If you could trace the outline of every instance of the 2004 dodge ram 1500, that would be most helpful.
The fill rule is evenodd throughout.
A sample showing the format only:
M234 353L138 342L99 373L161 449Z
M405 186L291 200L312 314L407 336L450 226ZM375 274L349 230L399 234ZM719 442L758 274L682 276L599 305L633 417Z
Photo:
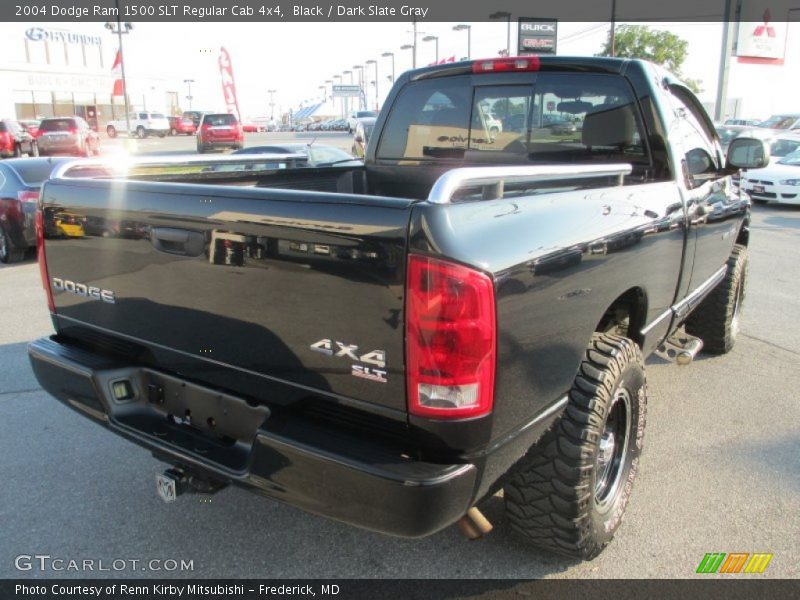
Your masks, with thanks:
M592 559L607 545L619 526L639 468L646 409L644 358L656 350L685 363L700 349L725 354L735 342L745 286L750 202L729 180L739 169L763 167L770 155L761 140L735 139L725 161L713 125L692 92L669 74L646 62L607 58L519 57L462 62L413 70L399 77L377 120L363 166L293 168L296 155L226 157L178 164L138 162L126 170L98 159L62 164L43 187L40 202L39 259L56 335L31 343L29 354L40 385L61 401L173 466L157 479L159 493L169 501L185 489L211 492L231 482L327 517L385 533L411 537L429 535L463 518L479 501L503 489L508 518L514 529L540 548ZM49 212L66 210L94 221L134 222L137 236L47 240L41 225Z

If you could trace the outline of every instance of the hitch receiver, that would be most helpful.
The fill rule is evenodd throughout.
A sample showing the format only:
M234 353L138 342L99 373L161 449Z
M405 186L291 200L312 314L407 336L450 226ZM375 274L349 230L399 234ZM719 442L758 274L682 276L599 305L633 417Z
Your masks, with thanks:
M179 468L171 468L156 476L156 489L159 496L162 500L169 503L175 501L177 497L185 493L214 494L227 486L227 483L195 475L187 472Z

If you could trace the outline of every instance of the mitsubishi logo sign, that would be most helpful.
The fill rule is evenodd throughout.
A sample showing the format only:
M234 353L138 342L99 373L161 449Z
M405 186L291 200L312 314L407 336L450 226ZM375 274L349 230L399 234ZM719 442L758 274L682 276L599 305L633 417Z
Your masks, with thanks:
M776 37L775 28L769 24L771 17L770 9L766 9L763 15L763 25L758 25L755 29L753 33L753 37L760 37L766 35L772 38Z
M767 9L760 15L761 23L756 18L748 21L745 17L739 22L739 26L735 53L739 58L739 62L762 64L773 64L784 60L787 37L788 23L780 20L773 22L771 11Z

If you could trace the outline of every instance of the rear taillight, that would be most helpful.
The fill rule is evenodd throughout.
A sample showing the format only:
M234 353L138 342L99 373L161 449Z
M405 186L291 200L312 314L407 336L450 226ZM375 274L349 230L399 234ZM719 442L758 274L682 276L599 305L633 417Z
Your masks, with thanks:
M36 214L36 223L37 257L42 283L47 297L48 307L51 313L55 313L55 306L46 263L45 246L45 234L44 213L40 207Z
M0 132L0 147L6 148L4 147L10 146L10 143L12 140L11 136L9 132Z
M465 418L485 415L493 409L496 344L495 300L493 282L486 274L464 266L419 255L410 255L408 263L406 298L406 354L408 409L411 415L439 418Z
M479 60L475 61L472 66L473 73L501 72L518 71L539 71L540 67L540 60L538 56L532 56L528 57L514 57Z
M74 135L78 134L78 129L73 127L74 128L69 128L68 131L69 134Z
M23 203L37 203L39 198L39 191L18 191L18 197L19 201Z

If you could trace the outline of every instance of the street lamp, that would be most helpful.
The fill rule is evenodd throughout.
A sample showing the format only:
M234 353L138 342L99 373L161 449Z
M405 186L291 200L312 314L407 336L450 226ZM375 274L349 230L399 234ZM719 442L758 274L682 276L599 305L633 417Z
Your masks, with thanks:
M435 41L435 63L439 63L439 44L438 40L439 40L438 36L431 35L427 35L422 38L422 42Z
M416 68L416 57L415 46L411 44L405 44L400 47L401 50L412 50L414 51L412 59L412 68Z
M467 48L468 50L467 55L467 59L471 59L471 26L464 24L458 24L453 27L453 31L462 31L467 30Z
M192 108L192 101L193 97L191 91L191 84L195 82L195 80L191 79L186 79L182 81L188 86L188 94L186 97L189 103L189 110L193 109Z
M271 89L267 91L270 96L270 102L269 104L271 109L270 116L270 120L273 121L274 119L274 95L277 91L275 89Z
M115 33L118 35L119 50L121 70L121 74L123 85L123 95L125 110L126 126L126 130L130 136L130 122L128 94L125 70L125 66L123 53L122 34L128 34L133 29L133 25L129 22L122 23L120 19L119 0L115 0L117 15L116 27L110 22L105 22L105 28L109 30L112 34Z
M366 65L373 64L375 68L375 82L374 80L375 88L375 107L376 113L378 110L378 99L379 95L378 82L378 62L375 60L367 60Z
M342 99L343 103L343 107L344 115L345 118L350 111L350 97L345 95ZM353 84L353 74L351 70L345 70L342 75L350 75L349 80L350 78L350 84Z
M362 97L365 95L364 88L364 69L363 65L355 65L351 68L359 70L359 106L362 110L366 109L366 106L362 106L362 99L365 104L365 98Z
M489 16L490 19L507 19L507 51L506 56L510 56L510 45L511 33L510 35L511 27L511 13L504 11L499 11L491 14Z
M391 81L394 82L395 76L395 56L393 52L385 52L380 56L385 57L391 57L392 61L392 68Z

